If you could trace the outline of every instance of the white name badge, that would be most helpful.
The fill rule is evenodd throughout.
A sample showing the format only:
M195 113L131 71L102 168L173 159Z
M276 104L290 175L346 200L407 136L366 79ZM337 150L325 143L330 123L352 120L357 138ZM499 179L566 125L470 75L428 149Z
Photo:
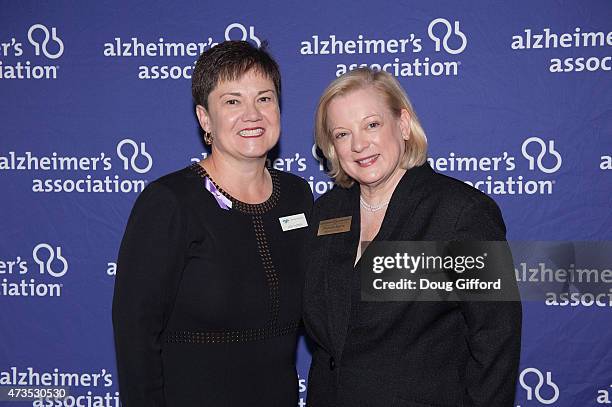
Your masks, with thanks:
M280 223L283 231L288 231L300 228L307 227L308 225L304 213L299 213L301 214L292 215L284 217L279 218Z

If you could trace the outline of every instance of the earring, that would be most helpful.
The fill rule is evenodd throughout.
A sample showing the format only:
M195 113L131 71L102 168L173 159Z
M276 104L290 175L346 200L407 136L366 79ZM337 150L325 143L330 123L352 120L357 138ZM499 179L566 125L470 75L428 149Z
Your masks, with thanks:
M213 138L213 134L209 132L204 131L204 135L203 136L205 144L210 145L212 144Z

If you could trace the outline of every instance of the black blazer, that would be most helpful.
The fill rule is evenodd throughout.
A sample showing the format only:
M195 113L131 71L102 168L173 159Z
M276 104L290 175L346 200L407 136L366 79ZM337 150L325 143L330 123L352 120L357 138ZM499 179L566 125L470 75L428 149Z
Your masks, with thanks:
M359 276L353 266L360 234L359 185L346 189L337 187L316 201L310 225L310 256L307 270L304 297L304 319L307 331L315 343L308 384L308 407L335 406L411 406L477 406L496 407L513 406L520 353L521 325L521 302L361 302L359 295ZM491 198L460 181L436 173L427 164L408 170L394 192L376 241L505 241L505 226L499 209ZM317 236L319 221L352 215L350 232Z

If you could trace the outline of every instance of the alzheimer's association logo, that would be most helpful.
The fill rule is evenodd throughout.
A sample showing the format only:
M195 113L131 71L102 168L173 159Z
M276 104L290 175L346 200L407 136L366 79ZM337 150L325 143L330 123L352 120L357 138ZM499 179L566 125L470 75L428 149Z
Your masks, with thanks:
M535 397L536 400L542 404L549 405L557 401L559 397L560 393L559 387L552 380L552 374L550 371L546 371L546 379L539 369L530 367L522 371L519 377L519 381L522 388L526 390L527 394L527 400L530 401ZM526 376L535 376L537 378L537 382L534 387L531 379L527 382ZM544 391L544 386L548 387Z
M16 34L8 34L6 38L0 37L0 80L7 80L12 79L23 80L57 79L60 65L46 65L51 61L57 61L63 54L65 49L63 41L58 33L57 27L50 27L40 23L35 23Z
M459 54L464 51L467 45L467 38L464 33L460 29L460 22L455 20L453 25L447 20L443 18L438 18L431 21L428 27L428 36L434 41L435 51L439 53L442 49L452 55ZM460 45L456 48L450 47L449 41L452 35L457 36L460 40ZM446 30L441 40L435 32L438 25L443 25Z
M226 41L235 40L247 41L250 40L258 47L262 46L259 38L255 34L255 26L249 26L247 32L247 28L243 25L239 23L232 23L226 27L224 35ZM232 32L237 30L241 35L237 38L233 37Z
M123 169L127 171L131 169L139 174L147 173L152 168L153 162L153 158L146 150L146 143L141 141L139 145L133 139L122 139L117 145L116 150L117 156L123 161ZM145 158L140 160L140 164L137 163L137 159L141 156Z
M58 36L56 27L51 27L51 32L44 24L34 24L29 29L27 34L29 42L34 46L34 51L36 56L40 56L41 52L49 59L56 59L62 56L64 49L64 44L60 37ZM42 32L43 38L40 42L38 32ZM57 45L55 47L51 47L48 43L51 41ZM50 51L51 48L58 48L54 51Z
M528 160L529 170L533 171L537 167L542 173L551 174L559 170L562 164L562 157L555 149L555 140L549 140L547 145L540 137L529 137L523 143L521 149L522 155ZM539 151L537 154L537 158L529 152L531 143L539 146ZM548 154L555 158L553 160L554 164L551 166L547 166L543 161L547 154Z
M54 247L46 243L40 243L33 249L32 256L34 260L38 265L40 274L47 274L56 278L64 276L68 270L68 263L65 257L62 256L62 250L61 246Z

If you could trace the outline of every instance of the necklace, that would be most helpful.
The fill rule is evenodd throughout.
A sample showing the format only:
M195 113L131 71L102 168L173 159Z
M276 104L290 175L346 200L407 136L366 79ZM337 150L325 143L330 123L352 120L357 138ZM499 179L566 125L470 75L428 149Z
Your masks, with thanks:
M377 205L371 205L366 202L360 194L360 205L366 210L370 212L376 212L380 210L389 204L390 200L388 200Z

